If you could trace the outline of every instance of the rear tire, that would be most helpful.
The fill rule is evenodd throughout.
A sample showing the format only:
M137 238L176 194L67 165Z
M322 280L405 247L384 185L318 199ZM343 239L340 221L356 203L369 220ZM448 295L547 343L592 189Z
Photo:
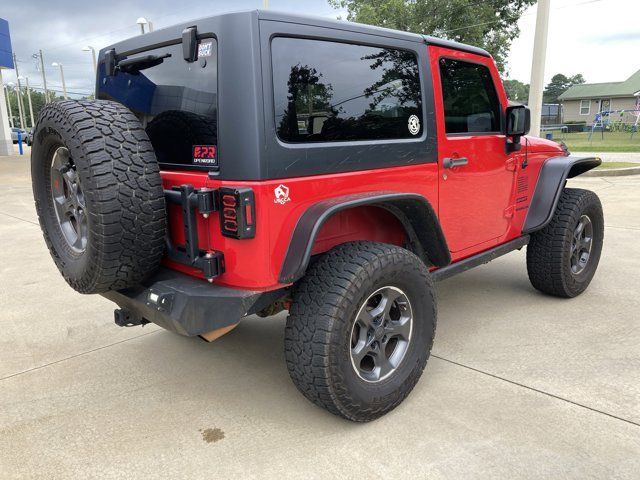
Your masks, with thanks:
M415 386L426 364L434 338L437 314L434 287L427 268L421 260L409 251L393 245L365 242L342 244L327 253L309 267L306 275L296 286L285 333L285 356L290 375L297 388L311 401L332 413L353 421L364 422L378 418L399 405Z
M584 292L589 285L596 271L602 251L604 232L604 221L602 207L598 196L593 192L581 189L565 188L562 194L551 222L543 229L532 234L527 250L527 269L529 278L533 286L540 291L551 295L568 298L574 297Z
M162 183L153 149L139 121L131 111L116 102L98 100L94 101L65 101L50 103L43 108L34 132L31 159L33 193L39 220L49 250L59 270L71 287L82 293L97 293L129 287L137 284L159 267L164 251L166 214Z

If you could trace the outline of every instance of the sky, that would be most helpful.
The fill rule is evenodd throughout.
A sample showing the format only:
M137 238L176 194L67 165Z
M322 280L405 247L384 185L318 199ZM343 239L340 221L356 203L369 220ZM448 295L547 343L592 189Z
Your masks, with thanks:
M99 49L116 41L140 34L140 28L135 22L138 17L143 16L152 21L155 29L196 18L234 10L261 8L264 0L128 0L93 1L89 0L24 0L20 1L0 0L0 16L9 21L14 51L17 55L20 76L29 78L31 87L42 87L42 78L31 55L42 48L44 54L47 83L50 88L61 90L60 71L50 63L58 62L63 64L67 90L78 95L87 95L93 92L94 80L91 53L82 51L82 47L89 45ZM556 72L571 75L581 72L588 82L623 81L640 67L640 39L639 0L551 0L551 9L545 77L546 83ZM533 42L537 7L533 6L520 18L521 36L513 42L509 57L508 77L528 83L531 69L531 53ZM335 18L345 13L332 8L326 0L269 0L270 9ZM4 70L2 75L5 83L16 81L15 71Z

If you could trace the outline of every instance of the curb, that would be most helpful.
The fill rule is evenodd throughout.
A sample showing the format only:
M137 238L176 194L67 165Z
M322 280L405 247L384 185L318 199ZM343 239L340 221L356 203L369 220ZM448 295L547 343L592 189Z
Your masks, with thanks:
M636 175L640 174L640 166L635 167L631 167L614 169L597 169L590 170L582 174L581 176L586 177L597 177L620 176Z

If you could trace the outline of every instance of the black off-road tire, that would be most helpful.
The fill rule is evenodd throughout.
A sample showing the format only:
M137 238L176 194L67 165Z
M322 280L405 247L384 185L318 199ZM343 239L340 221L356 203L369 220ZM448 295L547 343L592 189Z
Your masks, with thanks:
M369 242L355 242L341 245L328 252L310 266L304 278L296 285L285 332L285 357L290 376L298 389L312 402L334 414L353 421L364 422L376 419L399 405L415 386L425 367L434 339L437 313L434 287L427 268L423 262L411 252L396 246ZM352 330L356 316L366 299L380 287L393 286L406 292L414 317L411 338L404 357L390 376L374 383L363 380L352 362Z
M42 110L34 132L31 156L32 183L36 209L45 240L56 265L70 286L81 293L97 293L134 286L158 268L164 252L166 221L165 203L159 167L151 144L137 117L124 106L112 101L95 100L91 101L65 101L50 103ZM59 212L54 205L53 194L57 178L51 167L56 152L66 149L75 180L83 194L85 221L85 248L75 249L63 232Z
M561 195L558 205L551 221L545 228L532 234L527 250L527 269L529 278L533 286L541 292L559 297L572 298L584 292L589 285L596 271L602 250L604 233L604 219L601 203L597 195L593 192L581 189L565 188ZM592 225L592 248L586 265L578 274L572 271L571 262L572 241L577 227L583 215L588 216Z

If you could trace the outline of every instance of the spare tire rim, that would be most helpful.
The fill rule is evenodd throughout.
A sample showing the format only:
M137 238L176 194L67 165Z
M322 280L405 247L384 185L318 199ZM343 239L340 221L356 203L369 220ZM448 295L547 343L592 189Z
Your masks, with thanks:
M350 339L350 354L352 366L359 377L368 382L379 382L389 377L397 370L407 353L411 339L413 322L413 315L411 305L407 295L399 288L391 286L385 286L372 293L363 303L356 316L352 327Z
M52 198L58 224L67 243L74 252L81 253L86 249L88 233L86 204L76 167L70 156L69 150L65 147L61 146L54 151L50 170Z
M570 259L571 270L573 274L579 274L584 271L588 263L591 253L593 241L593 225L591 219L586 215L582 215L579 220L577 225L574 230L571 244Z

